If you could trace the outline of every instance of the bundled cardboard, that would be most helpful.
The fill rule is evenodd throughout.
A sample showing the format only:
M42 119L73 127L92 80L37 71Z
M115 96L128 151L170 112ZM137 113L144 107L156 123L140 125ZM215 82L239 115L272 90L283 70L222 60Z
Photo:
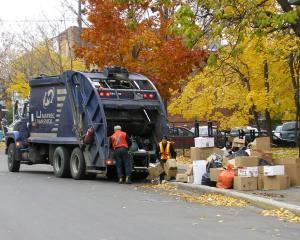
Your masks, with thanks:
M256 177L249 177L235 176L234 179L234 188L235 190L246 191L257 190L258 184L258 178Z
M294 164L300 164L300 158L282 158L280 159L274 159L274 164L279 165Z
M279 175L275 176L264 176L263 179L263 189L266 190L281 190L289 188L290 184L289 176L287 175Z
M177 163L175 159L168 159L166 163L165 164L165 169L170 170L178 169L177 168Z
M187 183L188 181L188 175L184 173L182 174L181 172L179 175L179 172L176 176L176 182L180 182Z
M235 157L234 161L230 160L227 162L238 168L245 167L251 167L258 166L258 161L259 161L257 157L247 156L242 156L238 157Z
M191 164L190 163L187 167L187 171L186 172L187 176L192 176L193 174L193 165Z
M285 169L284 165L277 165L273 166L264 166L264 173L263 171L264 176L275 176L284 175L285 173Z
M159 177L163 172L164 170L161 164L160 163L156 163L154 164L150 164L149 169L148 167L148 172L149 174L147 179L150 180L152 180Z
M255 156L266 161L270 164L274 163L273 162L273 155L271 151L266 151L258 149L254 149L256 150L251 150L251 156Z
M168 159L164 166L164 170L166 175L168 179L175 177L176 177L177 173L178 173L177 164L176 160L174 159Z
M259 174L258 177L258 184L257 189L259 190L263 190L264 188L264 175L263 174Z
M256 138L250 145L251 145L251 149L255 150L259 149L260 150L271 151L271 145L270 138L268 137L258 137L260 138Z
M194 137L195 147L201 148L214 147L214 138L212 137L196 137L195 139Z
M245 139L241 139L237 137L236 136L233 140L232 144L232 148L240 148L245 146Z
M190 184L194 183L194 177L192 176L188 176L188 183L192 183Z
M210 168L210 180L213 181L217 182L218 176L219 176L221 172L225 170L224 168Z
M192 161L199 160L205 160L210 156L215 153L221 155L223 155L224 151L218 148L205 148L191 147L191 159Z
M293 186L300 186L300 158L287 158L285 159L276 159L275 158L274 163L284 165L285 169L285 173L289 176L290 180L290 185Z
M239 168L238 170L238 174L236 175L243 177L258 177L258 167L247 167L243 168Z

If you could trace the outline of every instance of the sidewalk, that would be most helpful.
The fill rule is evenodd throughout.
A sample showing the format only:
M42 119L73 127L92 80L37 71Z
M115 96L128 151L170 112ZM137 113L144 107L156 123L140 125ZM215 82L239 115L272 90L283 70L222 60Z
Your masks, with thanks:
M278 209L282 208L288 210L297 215L300 216L300 188L291 188L286 190L276 191L238 191L231 189L219 189L214 187L210 187L202 185L188 184L189 183L170 182L175 185L180 189L186 191L195 192L204 194L205 193L215 193L242 199L245 200L251 204L263 209Z

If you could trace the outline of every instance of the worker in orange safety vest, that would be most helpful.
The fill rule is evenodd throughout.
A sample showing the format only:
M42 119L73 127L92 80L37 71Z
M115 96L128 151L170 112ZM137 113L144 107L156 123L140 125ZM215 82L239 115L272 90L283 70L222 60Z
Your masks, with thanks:
M161 141L157 146L156 150L157 156L164 169L164 165L168 159L176 159L176 152L174 148L173 142L168 141L168 140L167 136L164 136ZM166 173L162 173L160 176L160 181L164 180L165 174Z
M132 166L130 157L128 151L129 146L131 145L131 141L126 132L121 131L121 126L115 126L114 129L114 133L111 137L111 147L113 148L114 152L114 157L116 161L117 175L118 173L119 182L120 184L124 182L124 177L123 166L125 170L126 183L131 185L131 178L130 180L132 170Z

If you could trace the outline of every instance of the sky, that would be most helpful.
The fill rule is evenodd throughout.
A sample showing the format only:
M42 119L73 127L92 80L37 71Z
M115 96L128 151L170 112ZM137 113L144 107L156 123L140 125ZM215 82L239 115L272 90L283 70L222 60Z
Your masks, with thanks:
M66 14L65 18L67 19L66 24L68 25L72 25L76 24L76 16L69 11L61 5L64 0L0 0L0 21L2 21L2 29L13 32L19 32L25 28L29 25L32 26L36 24L42 25L46 25L47 21L56 22L63 19L63 15ZM67 0L71 3L76 7L76 0Z

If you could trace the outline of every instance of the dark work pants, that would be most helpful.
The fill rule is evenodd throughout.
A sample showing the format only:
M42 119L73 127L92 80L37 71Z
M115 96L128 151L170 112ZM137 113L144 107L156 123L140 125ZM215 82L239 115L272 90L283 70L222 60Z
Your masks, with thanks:
M128 149L126 148L118 148L114 150L114 157L116 161L116 166L117 170L118 178L124 177L123 168L124 166L125 172L125 176L130 176L132 171L132 166L130 157L128 153Z
M160 178L160 182L163 182L161 181L165 180L166 176L166 174L164 170L162 174L161 172ZM164 169L166 161L167 160L161 160L160 158L160 164L161 164L163 169Z

